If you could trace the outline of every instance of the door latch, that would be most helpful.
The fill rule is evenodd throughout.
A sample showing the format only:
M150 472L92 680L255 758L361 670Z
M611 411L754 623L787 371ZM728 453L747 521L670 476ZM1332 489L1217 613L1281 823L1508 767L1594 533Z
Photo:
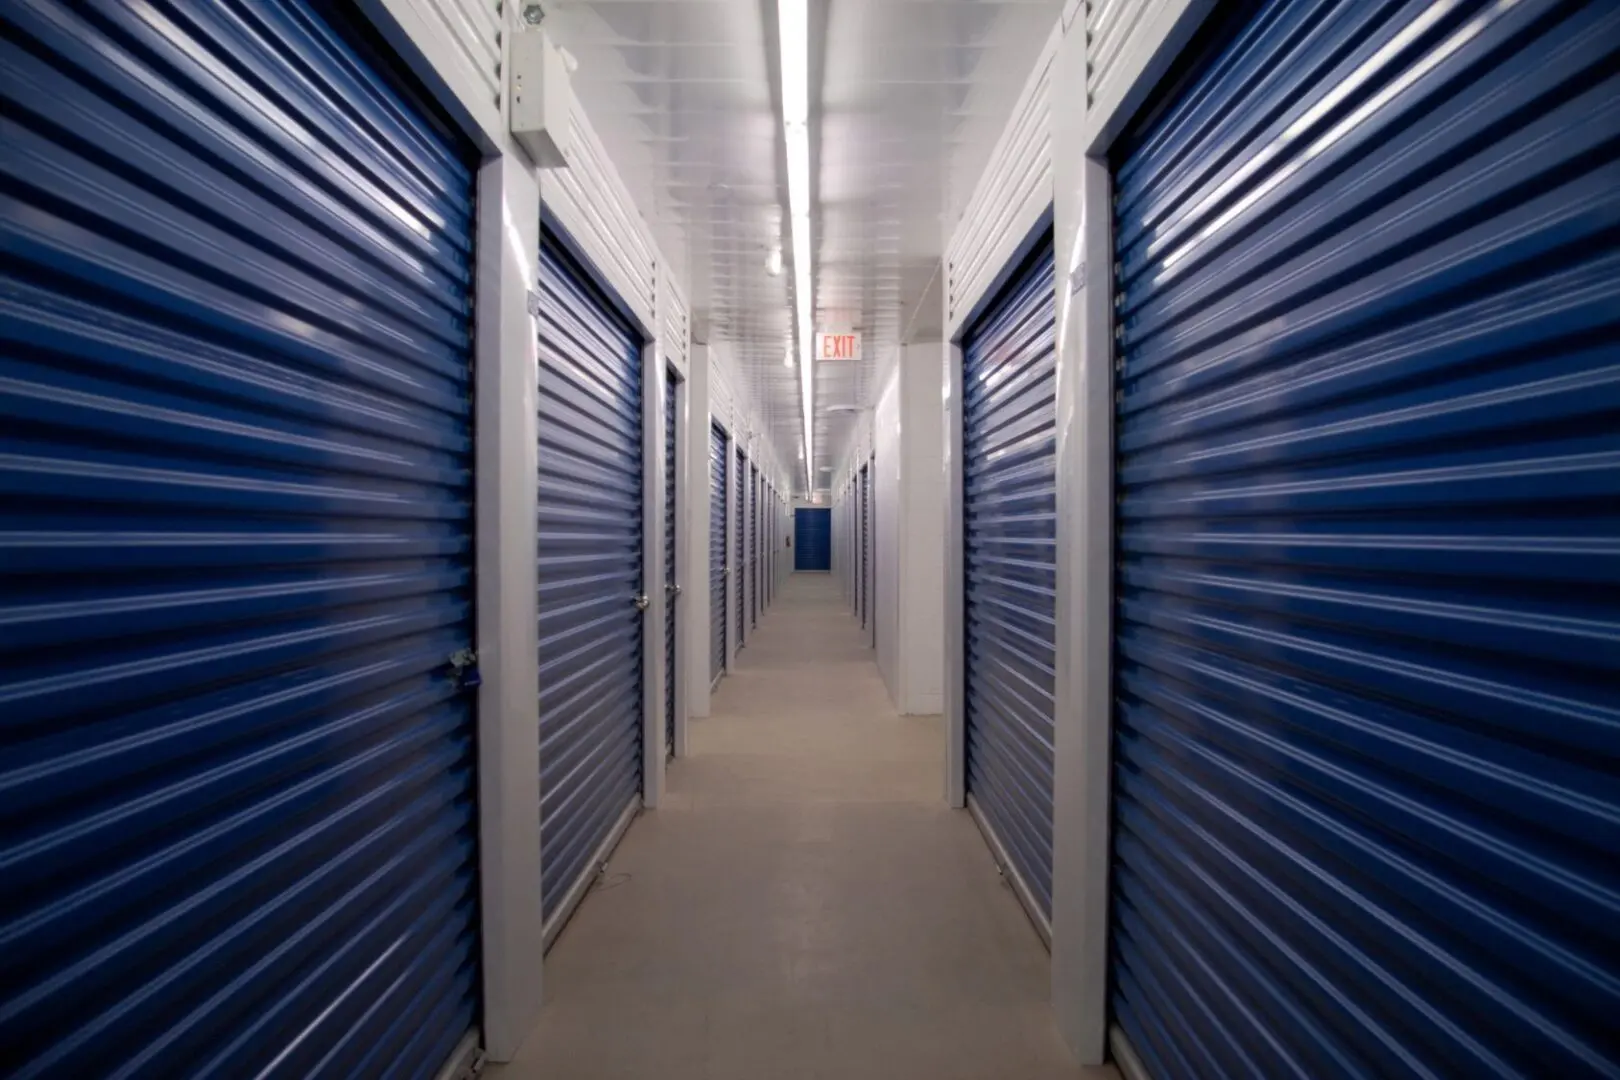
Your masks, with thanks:
M481 675L477 666L477 655L473 649L465 647L451 654L449 661L452 671L452 676L460 690L474 689L481 685Z
M644 594L640 594L633 598L633 602L639 611L646 611L650 605L650 599Z
M666 595L673 597L678 597L682 592L681 586L677 584L668 584L666 587Z

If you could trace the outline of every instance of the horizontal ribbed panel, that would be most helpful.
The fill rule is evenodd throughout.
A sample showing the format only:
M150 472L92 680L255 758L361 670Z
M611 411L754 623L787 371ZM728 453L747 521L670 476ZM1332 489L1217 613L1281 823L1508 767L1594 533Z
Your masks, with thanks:
M581 876L596 872L591 860L641 787L644 617L635 604L643 589L641 341L547 229L541 244L538 412L538 603L542 898L543 916L550 921Z
M1117 170L1120 347L1114 1014L1156 1077L1620 1076L1614 1025L1620 1006L1620 442L1620 9L1609 3L1275 2L1246 6Z
M654 327L654 300L657 275L656 251L646 224L601 142L576 99L570 118L571 141L567 167L542 172L542 199L614 293L647 328Z
M963 483L966 761L967 787L1044 917L1050 918L1052 851L1055 583L1055 405L1056 371L1053 245L1049 234L964 339Z
M687 364L690 345L689 313L687 304L666 271L663 280L663 291L661 342L667 359L679 369L684 371Z
M729 365L723 362L723 347L712 343L707 350L709 361L709 395L711 419L730 431L735 432L740 430L737 422L734 383L729 371Z
M452 70L457 80L470 87L476 87L479 94L498 111L501 106L501 0L403 0L417 11L424 27L437 39L448 44L449 48L435 53L434 60Z
M466 147L423 108L355 29L319 6L291 2L5 4L0 17L0 503L0 1051L7 1077L429 1076L472 1026L478 985L471 709L448 664L471 640L470 352L472 183Z
M961 219L953 233L945 257L948 317L948 328L956 328L994 288L997 275L1052 203L1052 62L1058 37L1055 30L1038 60L975 187ZM1122 3L1133 3L1137 0L1116 0Z
M710 590L711 680L718 680L724 672L726 660L726 635L728 574L726 558L728 517L727 442L725 432L717 425L712 425L709 464L710 500L709 559Z
M1086 88L1088 103L1094 102L1109 91L1111 82L1117 82L1125 67L1120 62L1137 43L1133 40L1143 28L1154 24L1156 18L1168 5L1166 0L1089 0L1086 4L1085 32L1086 36Z

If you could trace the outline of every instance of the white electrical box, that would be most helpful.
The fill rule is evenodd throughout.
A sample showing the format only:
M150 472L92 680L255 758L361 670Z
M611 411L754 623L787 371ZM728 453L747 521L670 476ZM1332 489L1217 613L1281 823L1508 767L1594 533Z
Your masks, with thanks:
M564 57L544 30L530 30L513 33L509 58L511 83L510 131L538 168L566 167L572 150L570 117L572 113L573 93Z

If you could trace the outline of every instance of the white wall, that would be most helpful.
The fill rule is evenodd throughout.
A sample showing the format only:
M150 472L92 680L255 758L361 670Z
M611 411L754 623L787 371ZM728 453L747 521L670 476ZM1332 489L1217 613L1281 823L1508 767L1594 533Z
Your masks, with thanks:
M873 607L877 620L876 661L896 710L909 716L942 712L944 669L944 605L940 586L944 560L944 448L941 409L944 345L938 341L904 346L881 388L870 431L874 451L874 517L877 534Z
M903 488L901 382L898 365L881 389L874 414L875 472L873 491L876 540L874 615L876 619L876 662L892 700L901 711L903 698L901 611L903 589L902 572L906 561L901 552Z
M942 407L945 343L937 341L904 346L901 365L902 453L900 492L903 498L899 543L902 576L899 632L902 651L903 692L896 704L904 714L936 714L943 711L945 652L944 599L940 584L944 571L945 451Z

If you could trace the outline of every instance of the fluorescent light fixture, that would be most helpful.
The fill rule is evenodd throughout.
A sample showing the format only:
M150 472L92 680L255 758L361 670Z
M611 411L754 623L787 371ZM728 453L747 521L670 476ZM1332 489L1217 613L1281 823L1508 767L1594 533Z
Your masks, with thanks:
M793 280L795 327L797 336L803 431L802 457L806 464L808 484L813 463L813 373L812 369L813 331L811 319L813 309L812 250L810 195L808 28L808 0L777 0L780 69L782 84L783 127L787 166L791 239L793 250Z
M778 0L778 21L782 86L783 119L785 124L804 123L808 120L808 0Z

